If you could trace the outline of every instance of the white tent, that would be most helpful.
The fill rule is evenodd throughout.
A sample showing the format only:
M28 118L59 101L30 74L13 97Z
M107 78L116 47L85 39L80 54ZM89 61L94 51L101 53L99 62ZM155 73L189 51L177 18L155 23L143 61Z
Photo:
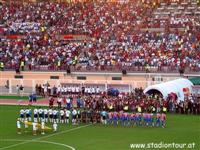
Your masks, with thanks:
M190 93L192 90L193 83L189 80L187 79L181 78L179 79L178 79L171 81L159 84L154 85L147 87L144 91L145 94L147 94L151 91L155 90L161 93L165 99L168 95L168 94L175 93L176 93L176 94L178 98L178 100L179 100L183 101L184 99L184 88L188 88Z

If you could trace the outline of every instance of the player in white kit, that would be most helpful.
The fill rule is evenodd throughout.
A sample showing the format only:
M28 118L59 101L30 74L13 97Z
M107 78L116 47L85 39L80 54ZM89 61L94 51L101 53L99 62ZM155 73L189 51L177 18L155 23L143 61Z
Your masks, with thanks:
M53 123L53 110L51 109L48 110L49 115L49 119L50 123Z
M32 123L33 129L33 135L37 135L37 123L35 122Z
M23 110L22 108L20 111L20 121L24 122L25 112L24 108Z
M38 109L36 107L33 112L34 114L34 122L38 122Z
M18 118L17 121L17 133L20 134L21 134L21 127L20 118Z
M57 123L55 121L53 124L53 131L56 132L57 130Z
M55 110L53 110L53 121L58 123L59 119L58 121L58 112L55 108Z
M28 132L28 119L26 118L24 122L25 132Z
M46 122L48 122L48 110L46 109L44 109L44 122L48 123Z
M40 107L38 111L39 115L39 122L42 121L43 117L43 109L41 108Z
M73 109L72 114L72 124L75 125L77 121L77 110L75 109Z
M66 110L65 113L66 116L65 121L68 125L69 124L69 120L71 112L69 111L71 110Z
M29 108L25 109L26 119L30 121L31 121L31 109L27 109Z
M65 113L63 109L61 109L60 112L60 123L64 123L64 117Z
M44 119L41 123L41 134L44 135L45 134L44 129L45 131L45 123Z

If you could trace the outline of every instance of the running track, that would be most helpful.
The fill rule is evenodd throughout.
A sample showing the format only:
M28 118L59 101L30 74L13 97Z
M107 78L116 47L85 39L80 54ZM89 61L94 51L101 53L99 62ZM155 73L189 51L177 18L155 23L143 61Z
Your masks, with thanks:
M27 100L20 100L6 99L0 99L0 105L29 105L29 101ZM48 106L49 105L48 100L49 99L39 99L41 100L37 100L37 103L33 103L32 105L41 106Z

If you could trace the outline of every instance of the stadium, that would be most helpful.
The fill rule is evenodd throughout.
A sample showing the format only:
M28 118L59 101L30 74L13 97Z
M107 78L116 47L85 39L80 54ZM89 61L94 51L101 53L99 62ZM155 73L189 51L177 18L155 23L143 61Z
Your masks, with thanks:
M200 0L0 0L0 150L108 150L133 150L148 149L153 150L160 149L189 149L200 150Z

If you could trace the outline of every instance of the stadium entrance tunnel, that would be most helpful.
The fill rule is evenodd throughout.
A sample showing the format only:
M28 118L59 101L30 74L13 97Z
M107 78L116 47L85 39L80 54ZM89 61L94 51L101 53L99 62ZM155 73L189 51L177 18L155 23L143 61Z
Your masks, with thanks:
M193 84L190 80L183 78L179 78L181 79L178 79L162 83L149 86L143 91L144 93L149 95L154 94L158 94L160 93L163 97L165 100L169 95L176 96L179 101L184 101L186 95L190 94L192 92L192 88Z
M163 96L161 92L159 90L155 89L150 89L150 90L146 92L146 94L151 95L162 95Z

